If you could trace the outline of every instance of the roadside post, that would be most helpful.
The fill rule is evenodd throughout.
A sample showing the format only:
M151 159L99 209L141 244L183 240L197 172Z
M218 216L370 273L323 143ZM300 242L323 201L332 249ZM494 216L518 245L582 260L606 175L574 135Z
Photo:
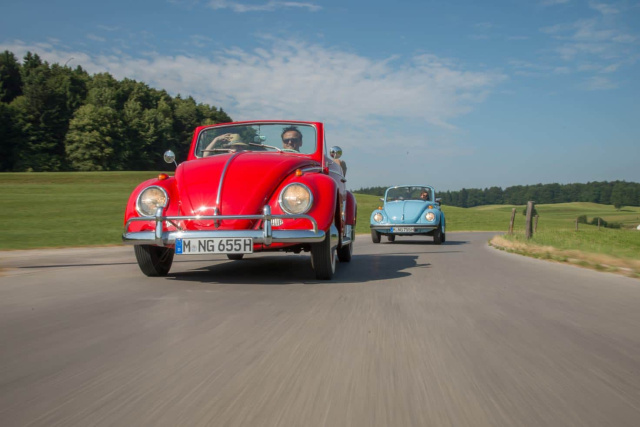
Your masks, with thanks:
M508 233L509 235L513 234L514 223L516 214L516 208L513 208L512 211L511 216Z
M526 238L529 239L532 237L532 215L534 207L534 202L530 200L527 204L526 217Z

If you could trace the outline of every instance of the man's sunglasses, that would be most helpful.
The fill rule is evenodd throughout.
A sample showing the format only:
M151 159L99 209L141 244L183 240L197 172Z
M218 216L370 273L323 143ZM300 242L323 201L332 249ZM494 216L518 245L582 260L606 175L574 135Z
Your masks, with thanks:
M287 138L282 140L284 144L293 145L300 143L300 138Z

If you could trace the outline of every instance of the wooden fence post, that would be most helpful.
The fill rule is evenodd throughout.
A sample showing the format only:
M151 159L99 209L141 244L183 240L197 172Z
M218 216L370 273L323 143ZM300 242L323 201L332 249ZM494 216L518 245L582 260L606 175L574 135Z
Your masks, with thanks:
M578 221L578 218L576 218L575 223L575 229L576 233L578 230L578 226L579 228L578 223L579 225Z
M537 215L535 216L534 229L534 233L538 232L537 231L537 229L538 223L539 215Z
M526 228L525 230L526 234L526 238L529 239L532 237L532 215L534 207L534 202L530 200L527 204L526 215Z
M598 230L600 230L601 223L601 219L599 216L598 218Z
M513 234L514 223L516 212L516 208L513 208L512 210L511 217L510 221L508 234Z

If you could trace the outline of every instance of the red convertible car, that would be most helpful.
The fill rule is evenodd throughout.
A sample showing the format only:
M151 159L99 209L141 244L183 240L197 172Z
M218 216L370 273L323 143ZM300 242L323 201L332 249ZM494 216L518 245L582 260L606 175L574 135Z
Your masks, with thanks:
M338 160L342 153L340 147L327 148L323 124L318 122L284 121L251 121L202 126L195 130L187 160L178 165L173 177L164 174L140 184L131 194L125 212L123 242L132 245L140 268L146 276L163 276L168 274L175 255L225 254L230 260L240 260L247 254L264 251L311 252L311 264L317 279L326 280L333 278L337 258L342 262L350 262L354 240L357 208L355 198L345 187L346 178ZM165 161L175 164L175 155L170 150L165 155Z

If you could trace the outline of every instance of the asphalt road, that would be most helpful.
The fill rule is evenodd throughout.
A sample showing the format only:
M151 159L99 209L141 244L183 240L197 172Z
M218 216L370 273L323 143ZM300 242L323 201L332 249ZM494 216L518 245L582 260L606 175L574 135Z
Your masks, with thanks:
M185 257L177 259L169 278L146 278L139 272L131 247L0 252L0 426L28 426L582 426L640 426L640 280L510 255L487 247L488 233L449 233L447 243L437 247L428 239L409 238L373 245L368 236L358 236L352 263L339 265L334 282L314 281L308 255L262 254L240 261Z

